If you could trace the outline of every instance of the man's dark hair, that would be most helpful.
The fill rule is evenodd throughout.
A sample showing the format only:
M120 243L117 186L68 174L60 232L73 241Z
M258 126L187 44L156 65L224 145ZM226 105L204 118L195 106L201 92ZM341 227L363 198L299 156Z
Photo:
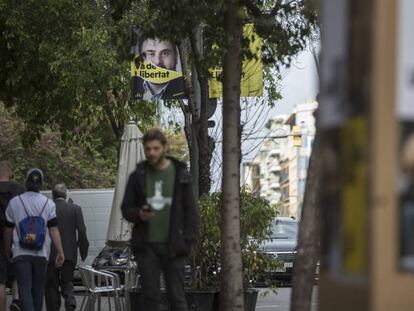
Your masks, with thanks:
M173 40L165 39L161 39L154 37L143 37L143 36L139 38L138 43L138 50L139 54L140 54L144 57L142 49L143 43L147 40L152 40L167 41L171 43L172 47L172 49L175 56L177 52L177 45Z
M43 172L38 168L32 168L27 171L26 178L26 183L25 183L27 191L30 191L39 192L43 183L44 177Z
M163 132L157 128L156 128L149 130L143 137L143 143L144 145L150 141L158 140L162 145L166 145L167 141L167 139Z

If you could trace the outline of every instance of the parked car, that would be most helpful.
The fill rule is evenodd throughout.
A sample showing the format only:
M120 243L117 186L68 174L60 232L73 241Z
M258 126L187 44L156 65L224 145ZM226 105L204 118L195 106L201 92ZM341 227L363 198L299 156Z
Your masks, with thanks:
M272 275L272 279L278 282L290 282L292 277L298 237L299 223L296 219L285 217L277 217L272 224L272 233L270 239L264 243L261 248L263 252L277 260L281 263L280 267L275 271L269 271Z

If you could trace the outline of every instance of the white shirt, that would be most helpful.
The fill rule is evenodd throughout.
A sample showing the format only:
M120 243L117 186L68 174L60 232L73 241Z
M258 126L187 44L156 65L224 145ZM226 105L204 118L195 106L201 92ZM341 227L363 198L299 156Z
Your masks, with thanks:
M19 223L28 216L41 216L45 221L46 226L48 221L56 217L56 210L55 203L41 194L36 192L27 192L21 195L20 195L28 214L26 212L18 195L10 201L6 211L6 218L8 222L14 224L12 243L12 248L13 258L26 255L30 256L43 257L48 260L50 253L51 239L49 231L47 230L44 244L42 249L38 251L22 248L19 243L19 237L17 231L19 227ZM39 214L45 205L42 215ZM46 205L45 207L46 200L48 200Z

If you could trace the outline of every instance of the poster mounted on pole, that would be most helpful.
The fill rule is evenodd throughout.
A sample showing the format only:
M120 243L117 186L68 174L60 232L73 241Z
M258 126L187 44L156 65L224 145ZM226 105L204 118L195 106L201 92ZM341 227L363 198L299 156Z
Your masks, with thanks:
M323 16L324 22L321 27L322 41L321 66L321 74L320 83L321 85L319 117L319 127L325 129L333 128L342 126L344 122L349 116L349 104L346 99L347 85L348 78L347 67L349 62L348 47L349 34L348 33L349 26L348 1L344 0L323 1Z
M243 28L243 36L249 40L249 50L253 57L248 59L244 59L242 63L242 74L240 87L241 97L252 97L263 96L263 80L262 47L262 39L255 33L253 24L246 24ZM210 70L213 77L209 81L209 98L219 98L223 96L223 89L221 80L223 72L223 67L217 66Z
M362 61L366 63L366 59L370 57L370 42L364 39L364 33L358 33L351 25L356 13L351 9L352 5L349 0L331 0L322 2L322 27L321 80L321 92L319 98L318 129L325 134L324 147L324 153L329 155L327 165L323 166L322 175L330 179L329 185L321 195L322 232L321 239L321 270L324 274L328 274L341 282L345 280L352 283L357 283L368 274L368 255L367 251L368 237L367 217L368 213L368 169L367 148L369 140L369 104L368 89L360 87L362 81L369 78L370 68L357 65ZM351 40L361 43L367 54L361 54L354 51L356 45L350 44ZM361 96L357 96L353 89L361 90Z
M397 114L400 120L404 120L414 122L414 42L414 38L412 31L414 24L412 17L412 15L414 8L414 2L410 0L400 0L398 5L399 9L399 18L397 19L399 22L398 29L399 37L398 35L397 58L397 85L396 89L397 93Z
M134 44L133 49L133 59L131 63L132 98L146 101L176 99L186 99L185 86L181 63L181 59L177 43L171 40L156 37L150 38L144 37L136 27L133 31Z
M397 59L396 82L396 113L400 123L400 138L399 167L400 171L397 186L397 190L399 194L400 236L400 266L403 270L414 271L414 61L413 57L414 53L414 38L412 31L414 24L412 17L412 13L414 9L414 2L410 0L400 0L398 6L398 19Z

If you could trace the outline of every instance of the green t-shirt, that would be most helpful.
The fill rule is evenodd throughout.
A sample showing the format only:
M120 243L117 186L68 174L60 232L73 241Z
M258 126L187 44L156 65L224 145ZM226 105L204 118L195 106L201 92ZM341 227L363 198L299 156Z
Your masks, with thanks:
M170 215L174 188L175 172L175 166L171 163L166 169L157 171L159 170L148 169L146 176L146 180L147 202L150 208L156 215L149 221L148 228L148 242L155 242L164 243L168 242L169 235Z

